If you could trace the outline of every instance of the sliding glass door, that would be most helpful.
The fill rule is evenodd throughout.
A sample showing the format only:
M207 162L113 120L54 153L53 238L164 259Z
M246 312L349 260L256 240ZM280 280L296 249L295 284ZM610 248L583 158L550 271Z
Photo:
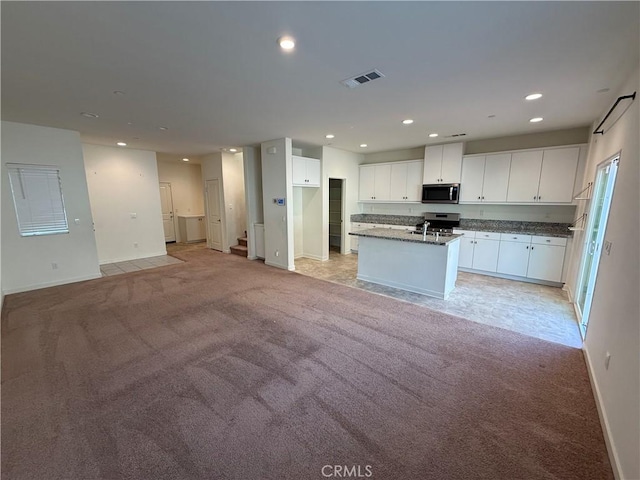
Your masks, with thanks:
M584 339L586 333L593 294L595 288L598 266L602 250L607 221L613 192L619 158L618 154L613 158L604 162L598 166L588 215L587 227L585 231L583 253L575 301L580 319L581 332Z

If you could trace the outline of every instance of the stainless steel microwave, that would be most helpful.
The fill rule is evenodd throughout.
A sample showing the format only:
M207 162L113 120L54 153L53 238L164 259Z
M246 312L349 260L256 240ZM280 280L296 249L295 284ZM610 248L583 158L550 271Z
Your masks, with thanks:
M455 204L459 203L460 184L456 183L450 184L427 184L423 185L421 203L450 203Z

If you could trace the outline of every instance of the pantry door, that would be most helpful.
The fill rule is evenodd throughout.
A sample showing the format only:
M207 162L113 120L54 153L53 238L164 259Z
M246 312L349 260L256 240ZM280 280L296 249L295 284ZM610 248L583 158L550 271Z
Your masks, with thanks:
M220 203L220 192L219 179L212 179L206 181L206 193L205 191L207 206L207 244L209 248L221 251L223 250L222 241L222 228Z
M159 186L160 188L160 193L163 225L165 240L166 243L171 242L175 242L176 240L174 217L171 184L167 182L160 182Z

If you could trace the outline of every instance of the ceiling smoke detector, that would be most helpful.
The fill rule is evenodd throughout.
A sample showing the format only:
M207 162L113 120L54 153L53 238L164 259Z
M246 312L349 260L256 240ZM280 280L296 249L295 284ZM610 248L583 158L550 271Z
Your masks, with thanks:
M370 70L371 71L348 78L339 82L349 88L354 88L374 80L384 77L384 75L377 69Z

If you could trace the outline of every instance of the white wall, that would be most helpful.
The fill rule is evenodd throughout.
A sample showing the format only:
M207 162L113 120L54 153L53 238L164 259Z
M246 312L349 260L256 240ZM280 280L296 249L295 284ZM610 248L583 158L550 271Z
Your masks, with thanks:
M100 277L95 237L92 226L92 217L82 155L82 150L79 133L72 131L6 122L2 122L2 203L1 229L2 267L1 280L4 293L12 293ZM69 223L69 233L32 237L21 237L18 232L16 216L6 170L6 163L22 163L59 166L65 207ZM53 270L52 263L58 264Z
M320 188L300 187L302 191L303 227L303 241L304 247L303 251L305 257L320 260L327 260L328 256L323 255L323 249L328 237L328 232L325 239L323 224L323 210L328 208L328 203L323 206L323 191L321 186Z
M176 234L176 242L184 241L180 236L177 219L179 215L204 214L204 196L202 186L203 182L202 179L201 166L198 164L192 164L185 162L158 161L157 164L159 182L167 182L171 184L174 216L174 223Z
M255 234L252 226L257 223L263 223L264 219L263 214L262 175L260 153L260 149L253 147L243 147L243 158L245 185L245 193L246 221L248 233L248 259L256 259L256 249Z
M323 227L322 238L324 239L323 248L323 256L327 259L329 254L328 235L328 230L329 216L328 209L329 187L329 178L345 179L345 195L343 200L345 203L345 229L346 251L350 252L350 241L352 237L347 234L350 232L350 216L356 213L360 213L358 201L359 177L359 164L364 162L364 155L352 153L331 147L323 147L322 154L323 168L322 172L323 176L322 190L323 204L328 207L323 209Z
M608 222L604 240L612 243L611 255L603 254L600 262L584 349L610 447L610 455L619 479L640 479L640 306L638 300L638 286L640 282L640 232L638 208L640 204L639 134L640 101L637 97L621 118L602 135L591 136L588 162L583 183L593 181L597 165L620 151L620 160ZM640 92L640 74L637 70L615 96ZM580 261L582 246L580 244L580 255L574 255L570 272L577 273L576 263ZM605 368L604 360L608 351L611 355L609 369ZM571 290L575 292L576 278L571 281ZM601 113L596 125L606 112Z
M285 138L261 143L262 184L263 188L263 207L265 231L265 264L294 271L294 258L293 215L292 200L293 196L291 155L292 149L291 139ZM272 201L276 198L285 198L285 206L277 205Z
M110 263L166 254L162 219L157 165L155 152L95 145L83 144L84 160L91 207L95 224L96 240L100 264Z

